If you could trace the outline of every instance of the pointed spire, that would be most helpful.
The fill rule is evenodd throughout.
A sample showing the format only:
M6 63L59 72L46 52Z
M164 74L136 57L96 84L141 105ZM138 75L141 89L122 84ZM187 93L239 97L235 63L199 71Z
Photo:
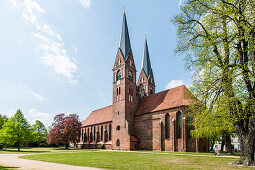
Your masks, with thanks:
M124 10L123 21L121 35L120 40L119 47L123 55L124 59L125 60L126 60L131 50L131 47L130 42L128 29L127 24L125 12Z
M150 60L148 48L146 34L145 32L145 40L144 49L142 61L142 66L141 66L145 73L147 77L147 79L150 75L152 70Z

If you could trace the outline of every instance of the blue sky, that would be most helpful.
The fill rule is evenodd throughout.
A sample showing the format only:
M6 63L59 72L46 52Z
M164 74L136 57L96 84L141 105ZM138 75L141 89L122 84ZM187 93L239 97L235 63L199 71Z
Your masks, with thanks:
M174 51L176 44L176 29L170 21L174 14L178 13L181 0L163 0L159 1L149 0L78 0L55 0L51 1L39 0L2 0L0 8L0 19L1 23L0 34L0 113L12 116L19 107L31 124L38 119L42 121L48 126L53 120L54 115L61 113L75 113L79 115L81 120L85 119L91 111L112 104L112 67L118 48L122 23L123 11L125 6L133 54L137 70L137 77L139 76L144 44L144 33L147 33L149 51L156 84L156 92L182 84L190 85L191 73L185 70L183 56L175 56Z

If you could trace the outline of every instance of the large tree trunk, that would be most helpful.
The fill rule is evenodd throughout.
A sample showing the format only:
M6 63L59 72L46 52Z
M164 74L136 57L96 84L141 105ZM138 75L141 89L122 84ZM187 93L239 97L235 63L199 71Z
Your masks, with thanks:
M225 141L225 145L226 151L228 155L233 155L233 152L231 142L231 138L230 134L226 134L224 135Z
M213 151L213 147L215 143L215 140L211 141L211 144L210 151Z
M225 144L225 140L223 135L222 137L221 148L221 152L222 152Z
M236 164L244 164L242 165L248 166L255 165L254 160L255 139L255 118L252 118L250 122L250 125L249 132L245 132L245 130L237 123L235 124L235 128L239 139L240 147L241 151L240 158L237 162L236 160Z

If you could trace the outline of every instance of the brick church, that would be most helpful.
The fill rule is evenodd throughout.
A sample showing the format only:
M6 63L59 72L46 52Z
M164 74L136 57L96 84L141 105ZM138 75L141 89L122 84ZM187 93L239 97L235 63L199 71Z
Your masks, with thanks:
M152 150L175 151L190 151L205 152L208 148L208 143L191 138L190 130L194 127L187 121L192 120L186 115L187 108L190 103L185 94L190 93L184 85L157 93L155 93L155 84L152 67L151 66L149 52L146 38L145 41L142 59L142 64L139 77L137 83L136 72L137 72L131 47L126 17L124 12L123 22L119 46L113 68L113 92L112 105L101 108L90 113L90 114L82 124L80 141L77 146L80 148L98 148L102 144L108 149L133 150Z

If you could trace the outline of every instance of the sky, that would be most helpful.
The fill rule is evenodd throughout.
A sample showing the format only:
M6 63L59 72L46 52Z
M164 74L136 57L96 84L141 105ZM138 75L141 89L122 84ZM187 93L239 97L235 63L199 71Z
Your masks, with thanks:
M123 14L125 8L132 49L138 77L140 73L145 34L147 38L149 51L156 87L156 93L183 84L187 86L191 85L191 72L186 70L183 56L177 56L174 52L177 43L175 26L171 22L171 18L180 11L181 0L163 0L159 1L151 0L70 0L1 0L0 13L0 107L0 113L11 117L19 108L31 124L38 120L42 121L46 126L50 126L54 116L60 113L74 113L80 115L80 120L84 120L92 111L112 104L112 70L119 44Z

